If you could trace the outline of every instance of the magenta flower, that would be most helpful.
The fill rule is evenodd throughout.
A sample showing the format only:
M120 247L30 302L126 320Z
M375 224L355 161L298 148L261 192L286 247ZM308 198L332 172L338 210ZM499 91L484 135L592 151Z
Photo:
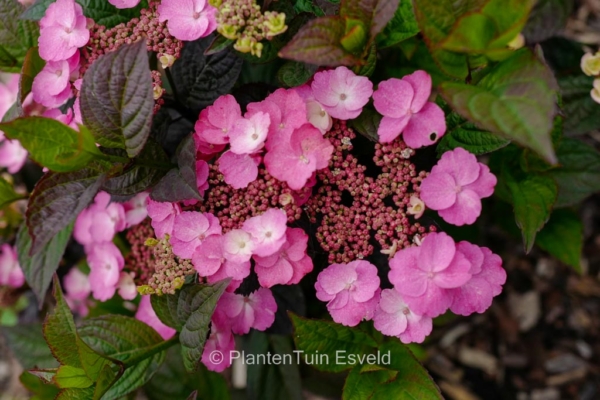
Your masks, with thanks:
M403 343L422 343L427 335L431 334L432 328L432 318L418 315L412 312L399 293L394 289L386 289L381 292L381 298L373 317L374 327L382 333L389 336L398 336Z
M207 162L203 160L196 160L196 182L199 193L203 196L205 191L209 189L208 179L209 175L209 166Z
M173 233L170 239L174 255L186 259L191 259L196 249L202 242L205 238L211 235L220 235L222 232L219 220L213 214L190 211L185 211L175 216L173 228Z
M452 238L446 234L433 232L428 234L423 240L421 246L402 249L390 260L390 271L388 275L390 281L401 295L411 311L417 314L434 318L445 312L450 306L452 302L452 293L449 289L460 287L468 281L471 277L470 271L471 263L461 252L456 250L456 246Z
M151 219L151 225L155 232L157 238L162 238L167 234L171 235L173 232L173 226L176 215L181 214L181 208L177 203L161 202L156 202L149 198L147 206L148 215Z
M309 123L311 123L315 128L319 129L322 134L324 134L331 129L333 122L331 117L321 104L315 100L311 86L308 83L292 89L298 93L302 97L306 104L306 117Z
M310 124L306 124L301 127L292 133L289 143L281 142L276 146L268 151L264 158L264 162L268 172L274 177L279 180L287 183L292 190L299 190L303 188L316 170L326 168L333 152L333 147L331 143L321 135L320 131L315 128Z
M230 133L230 139L231 151L236 154L251 154L261 149L264 145L269 130L270 120L269 114L258 112L247 118L242 118L237 121Z
M154 329L164 340L168 340L176 334L176 330L162 323L156 314L152 307L150 299L150 295L145 295L147 296L142 296L136 313L135 318L145 323Z
M131 227L140 223L148 216L147 207L147 203L149 195L146 191L138 194L123 204L125 214L125 218L126 228Z
M235 350L235 342L228 317L222 312L217 309L211 319L210 334L205 344L202 356L202 363L206 366L208 370L216 372L221 372L231 365L231 357L229 357L230 352ZM217 351L225 356L217 359L210 355Z
M94 245L86 247L87 258L90 269L89 278L93 297L100 301L106 301L113 297L117 288L120 276L120 272L124 266L124 259L119 249L111 242L95 243Z
M137 287L133 279L134 277L134 273L121 271L119 276L119 280L117 284L117 289L120 296L125 300L132 300L136 298L138 293L137 291Z
M180 40L187 41L192 41L207 36L215 30L217 26L216 17L217 10L205 0L163 0L158 7L159 21L164 22L168 20L167 27L171 35Z
M374 105L377 111L383 115L378 130L379 140L383 143L391 142L402 133L405 143L412 148L417 148L433 144L446 133L446 125L444 113L439 106L432 102L427 102L431 92L431 76L424 71L418 71L406 76L401 79L393 78L380 82L377 90L373 93Z
M48 6L43 18L40 21L40 35L38 40L40 57L47 61L55 61L66 60L75 54L78 49L86 45L90 36L87 27L87 21L83 13L82 7L73 0L58 0Z
M229 143L229 135L236 122L242 118L240 106L232 95L222 95L214 103L201 111L199 119L195 124L195 136L196 140L200 139L206 143L218 145Z
M74 300L85 300L89 296L91 292L91 288L88 276L82 272L76 267L73 267L65 276L63 279L63 283L65 291L65 295L70 298Z
M472 278L459 288L452 289L453 301L450 309L453 313L466 316L475 312L482 313L491 306L493 298L502 292L502 286L506 281L506 273L502 266L502 260L498 255L494 254L487 247L480 247L463 241L457 244L457 249L464 254L471 263L470 273L472 274Z
M481 199L492 195L497 181L496 177L491 173L486 165L479 163L474 155L461 148L457 148L444 154L431 172L423 181L420 187L421 191L420 196L428 208L438 211L440 216L447 222L458 226L474 223L480 214L482 206Z
M237 334L246 334L252 328L263 331L271 326L274 322L277 305L273 296L270 290L265 288L260 288L248 296L227 292L225 292L219 300L217 307L230 319L232 331Z
M366 77L362 76L358 76L346 67L340 66L333 70L322 71L315 74L311 87L313 91L314 98L318 101L331 117L343 120L353 119L359 116L363 108L368 102L373 92L373 86L371 81Z
M233 286L237 285L250 274L250 261L245 261L237 262L226 259L223 245L224 243L224 237L220 235L213 235L207 237L196 249L192 257L192 264L201 277L207 277L209 282L215 282L229 277L233 279Z
M261 286L269 288L277 284L294 284L299 283L304 276L313 270L313 264L312 260L306 253L308 240L308 236L301 228L287 228L285 238L287 239L278 252L266 257L253 256L255 263L255 271Z
M255 243L252 238L251 234L241 229L234 229L223 235L223 245L224 257L228 260L236 263L240 263L249 261L255 248Z
M379 288L380 280L377 274L377 268L372 264L363 260L358 260L345 264L332 264L320 273L315 284L317 299L328 302L327 308L335 322L348 326L355 326L363 319L368 320L372 318L379 299Z
M246 188L248 184L256 179L258 175L258 164L260 164L260 156L246 154L240 155L236 154L231 151L227 151L221 155L218 161L218 165L219 171L224 175L224 181L235 189Z
M96 196L93 203L79 214L76 220L73 233L76 240L81 244L85 246L89 246L106 242L111 242L116 232L122 231L125 227L125 212L122 204L110 202L110 195L105 192L99 192Z
M270 207L267 211L260 215L250 218L243 223L243 230L251 234L254 248L251 254L263 257L269 256L277 252L286 240L287 216L283 210Z
M38 103L50 108L58 107L66 102L71 97L72 93L70 80L71 74L76 73L79 67L80 57L79 52L77 52L67 60L48 61L40 72L35 76L32 86L33 99Z
M280 143L288 143L293 131L307 123L306 114L306 107L304 102L300 96L294 90L278 89L262 101L248 104L247 108L246 119L251 117L259 112L263 112L269 115L270 121L268 137L266 144L267 151Z
M18 261L17 254L14 248L8 244L3 244L0 248L0 285L6 285L15 288L21 287L25 282L25 278Z
M19 171L23 166L27 160L28 152L23 148L18 140L13 140L5 139L3 132L0 131L0 167L4 167L7 168L8 172L13 174Z
M119 9L123 9L132 8L138 5L140 1L141 0L108 0L110 4L114 6Z

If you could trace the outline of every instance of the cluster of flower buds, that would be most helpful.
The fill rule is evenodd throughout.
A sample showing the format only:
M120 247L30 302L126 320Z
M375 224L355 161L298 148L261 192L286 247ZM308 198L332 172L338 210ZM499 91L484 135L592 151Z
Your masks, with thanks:
M600 104L600 50L594 54L592 53L587 53L582 57L581 62L581 69L587 76L591 76L595 77L593 83L593 87L591 91L591 96L594 101Z

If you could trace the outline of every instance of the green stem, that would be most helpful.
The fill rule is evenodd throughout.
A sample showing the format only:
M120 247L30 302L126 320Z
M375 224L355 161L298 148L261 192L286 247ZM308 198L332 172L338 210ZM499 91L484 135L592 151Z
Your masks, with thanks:
M171 347L179 342L179 334L176 334L175 336L168 340L159 343L148 348L145 352L126 361L124 363L125 368L127 368L137 364L142 361L159 353Z

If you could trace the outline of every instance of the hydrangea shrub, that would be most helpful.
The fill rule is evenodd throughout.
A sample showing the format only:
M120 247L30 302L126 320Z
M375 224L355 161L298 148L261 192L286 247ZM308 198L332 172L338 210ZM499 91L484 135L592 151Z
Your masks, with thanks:
M118 399L143 389L149 398L229 398L224 370L247 368L249 398L301 398L302 386L298 360L325 372L346 372L343 399L385 398L441 399L441 392L406 345L423 343L435 329L433 320L450 312L462 316L486 312L508 279L498 250L482 236L471 241L462 240L458 227L471 226L485 233L497 205L507 205L501 219L519 229L526 253L535 245L579 270L583 225L573 212L564 212L600 189L600 154L575 137L600 127L600 52L569 42L569 58L559 53L556 34L537 12L532 1L370 0L257 2L253 0L0 0L0 116L0 166L7 171L0 179L1 232L0 285L15 293L33 292L41 323L27 327L41 344L31 357L18 357L25 369L20 382L40 399ZM303 355L288 365L236 365L231 354ZM5 330L25 329L9 305L2 312L13 315ZM353 355L355 362L333 362L339 352Z

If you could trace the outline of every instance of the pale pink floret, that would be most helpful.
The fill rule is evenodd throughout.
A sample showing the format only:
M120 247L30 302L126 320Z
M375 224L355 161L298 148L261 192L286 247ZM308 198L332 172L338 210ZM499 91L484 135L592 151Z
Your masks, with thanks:
M324 134L331 129L333 122L331 117L321 104L315 100L311 87L308 83L293 89L295 91L302 97L306 104L306 117L309 123L310 123L316 128L320 130L322 134Z
M390 262L389 279L411 310L417 314L434 318L445 312L451 306L453 295L449 289L460 287L468 281L471 277L470 271L471 263L461 252L456 250L456 246L452 238L446 234L436 232L427 234L420 247L411 247L399 250Z
M65 299L71 310L85 317L88 313L88 298L91 292L91 287L88 276L82 272L77 267L73 267L63 279L63 287L65 291Z
M222 296L219 300L218 304L218 308L230 319L232 331L237 334L246 334L252 328L263 331L271 326L274 322L277 305L271 291L265 288L261 288L247 296L226 292Z
M413 148L417 148L433 144L446 133L445 117L441 108L434 103L428 101L431 91L431 76L424 71L417 71L400 79L392 78L379 83L378 89L373 93L374 105L377 111L383 115L378 130L379 140L383 143L391 142L403 132L403 139L407 145Z
M221 372L231 365L231 357L229 357L230 352L235 350L235 341L232 333L229 319L225 314L217 309L211 319L210 334L205 344L202 356L202 362L210 371ZM219 358L210 357L217 351L225 356Z
M27 159L28 153L20 144L19 140L13 140L5 139L3 132L0 131L0 167L6 167L9 173L17 173L24 165Z
M281 181L285 181L292 190L299 190L303 188L316 170L326 168L333 152L333 146L328 140L324 138L320 132L310 124L306 124L293 132L289 142L281 142L276 146L268 151L264 159L265 166L270 174L277 179Z
M108 0L110 4L114 6L119 9L123 9L132 8L136 6L140 3L140 0Z
M377 274L377 268L372 264L363 260L358 260L345 264L332 264L320 273L315 284L317 299L328 302L327 308L335 322L348 326L355 326L363 319L368 320L372 318L379 299L379 288L380 280Z
M134 273L121 271L117 285L117 289L120 296L125 300L132 300L136 298L138 293L137 291L137 287L133 279L134 277Z
M98 300L105 301L113 297L118 286L120 276L120 272L124 266L124 259L119 249L111 242L95 243L90 246L86 246L87 259L90 267L90 272L89 276L91 287L93 297Z
M158 7L159 21L164 22L168 20L167 27L171 35L180 40L187 41L192 41L207 36L215 30L217 26L216 17L217 10L205 0L163 0Z
M398 292L394 289L386 289L381 292L381 298L373 317L374 327L382 333L389 336L398 336L403 343L422 343L427 335L431 334L432 328L432 318L418 315L411 311Z
M125 229L125 212L122 204L110 202L110 195L105 192L99 192L96 196L93 203L79 214L76 220L74 228L74 236L77 241L84 246L88 246L111 241L116 233Z
M354 119L362 112L362 108L367 104L373 92L373 86L371 81L366 77L358 76L346 67L341 66L333 70L322 71L315 74L314 79L311 85L315 99L318 101L331 117L343 120Z
M201 277L207 277L209 282L214 282L228 278L233 278L231 287L238 287L240 282L250 274L250 261L235 262L226 259L223 245L224 243L224 237L220 235L210 235L196 248L196 250L192 256L192 263L195 269Z
M163 202L158 202L154 201L150 198L148 198L147 208L148 216L152 219L151 224L157 238L162 238L167 234L172 236L173 230L173 226L176 215L181 214L181 208L177 203Z
M173 233L170 240L174 254L181 258L187 259L191 259L196 249L202 242L205 238L211 235L220 235L222 231L219 221L213 214L207 213L203 213L192 211L185 211L175 216L173 228Z
M250 182L256 180L258 173L258 166L261 160L260 156L256 155L244 154L240 155L236 154L231 151L227 151L221 155L218 161L219 172L223 174L225 182L230 185L235 189L239 189L247 187Z
M238 154L250 154L258 151L263 147L269 130L270 120L269 114L258 112L247 118L238 119L230 133L230 143L232 152Z
M308 236L301 228L287 228L286 235L286 240L278 252L270 256L262 257L254 255L253 258L255 262L255 271L261 286L269 288L277 284L294 284L299 283L304 276L313 270L313 264L312 260L306 253L308 240Z
M445 153L422 183L420 197L428 208L438 211L440 216L447 222L458 226L474 223L479 216L482 208L481 199L492 195L497 181L496 177L491 173L486 165L479 163L474 155L460 147Z
M21 287L25 282L25 277L20 267L15 249L10 244L3 244L0 248L0 285L6 285L15 288Z
M201 111L199 118L195 125L195 138L210 144L219 145L229 143L229 135L236 122L242 118L240 106L232 95L224 95L216 99L214 103Z
M288 90L280 88L275 91L262 101L248 104L245 117L248 118L259 112L263 112L269 115L270 119L269 131L266 146L267 150L269 150L279 143L288 143L293 131L298 128L307 123L305 101L293 90Z
M506 273L502 266L502 262L501 258L486 247L480 247L464 241L457 244L457 249L463 253L471 263L471 270L472 278L459 288L452 289L453 301L450 310L456 314L467 316L475 312L482 313L491 306L493 298L501 293L502 289L502 285L506 282Z
M254 247L252 254L263 257L269 256L277 252L286 240L287 216L283 210L270 207L267 211L260 215L250 218L244 222L242 229L251 234Z
M142 296L136 313L135 318L145 323L154 329L164 340L168 340L176 334L176 330L162 323L156 314L152 307L150 299L151 295L145 295L147 296Z
M142 222L148 215L147 208L147 204L149 193L143 192L138 194L123 204L125 215L125 228L129 228Z
M238 263L249 261L255 248L255 244L251 234L241 229L234 229L223 235L223 244L224 256L227 260Z
M90 36L87 27L87 21L83 13L82 7L73 0L59 0L49 5L44 16L40 21L40 35L38 40L40 57L47 61L55 61L66 60L75 54L78 49L86 45Z

